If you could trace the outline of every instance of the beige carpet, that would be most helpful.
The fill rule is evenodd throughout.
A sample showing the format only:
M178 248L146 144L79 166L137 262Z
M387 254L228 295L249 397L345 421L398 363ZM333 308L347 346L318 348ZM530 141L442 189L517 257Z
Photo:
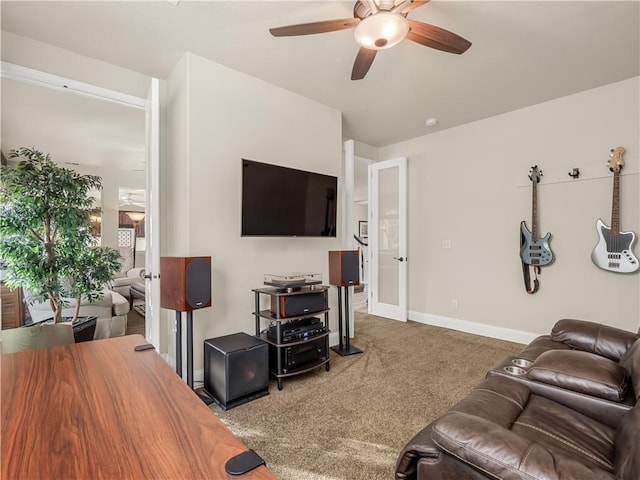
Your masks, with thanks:
M284 390L278 391L275 381L271 380L269 395L224 412L215 404L211 408L249 448L256 450L266 461L269 468L280 480L393 479L397 455L412 436L468 393L500 359L521 349L521 345L410 322L402 323L365 314L356 314L354 345L364 350L364 354L342 357L331 351L331 370L327 372L321 367L310 373L284 380Z

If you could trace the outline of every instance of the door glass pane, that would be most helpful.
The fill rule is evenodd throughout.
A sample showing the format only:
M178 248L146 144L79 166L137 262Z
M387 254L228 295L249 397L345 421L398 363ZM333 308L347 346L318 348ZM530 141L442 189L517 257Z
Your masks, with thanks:
M378 248L379 260L378 283L378 302L397 306L399 302L399 291L398 284L400 263L397 259L399 255L399 205L398 184L399 168L386 168L379 171L378 197Z

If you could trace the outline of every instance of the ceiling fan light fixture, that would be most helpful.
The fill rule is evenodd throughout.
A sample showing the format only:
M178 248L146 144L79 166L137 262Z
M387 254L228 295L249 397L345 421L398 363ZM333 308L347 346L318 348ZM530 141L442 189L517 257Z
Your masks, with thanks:
M356 27L354 31L354 37L356 42L362 47L373 50L380 50L389 48L401 42L407 35L409 31L409 25L406 19L401 15L395 13L385 12L379 12L363 19Z
M129 217L130 217L132 221L137 222L139 222L143 220L145 216L145 213L143 212L126 212Z

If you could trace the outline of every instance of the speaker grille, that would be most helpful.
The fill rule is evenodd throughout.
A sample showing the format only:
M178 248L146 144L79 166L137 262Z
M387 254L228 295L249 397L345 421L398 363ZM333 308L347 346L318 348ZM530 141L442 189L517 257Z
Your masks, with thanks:
M358 269L359 265L358 256L358 251L345 251L342 256L341 262L342 264L342 279L345 284L350 285L355 285L359 284L359 273Z
M316 293L311 293L291 295L276 297L272 297L271 302L271 312L276 316L276 302L280 300L280 318L285 318L315 313L326 309L326 301L325 292L318 292Z
M209 304L211 297L211 271L209 263L203 258L195 258L186 265L186 301L193 309L201 308Z

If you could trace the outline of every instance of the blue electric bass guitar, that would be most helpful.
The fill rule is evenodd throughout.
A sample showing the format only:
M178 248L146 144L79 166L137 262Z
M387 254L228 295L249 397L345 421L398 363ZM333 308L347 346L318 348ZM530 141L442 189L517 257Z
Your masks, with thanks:
M527 228L525 220L521 222L521 245L520 254L523 264L539 267L550 264L555 259L549 245L549 241L552 234L548 233L542 238L539 237L538 230L537 207L537 187L543 172L536 166L532 166L529 178L532 183L532 227L531 231Z
M625 163L623 157L625 150L622 146L611 150L611 159L608 163L609 168L613 173L613 194L611 227L606 226L602 220L598 219L596 225L599 240L591 255L593 263L601 269L619 273L632 273L638 270L639 266L638 259L634 256L632 249L637 236L632 232L620 232L620 207L619 194L620 172Z

